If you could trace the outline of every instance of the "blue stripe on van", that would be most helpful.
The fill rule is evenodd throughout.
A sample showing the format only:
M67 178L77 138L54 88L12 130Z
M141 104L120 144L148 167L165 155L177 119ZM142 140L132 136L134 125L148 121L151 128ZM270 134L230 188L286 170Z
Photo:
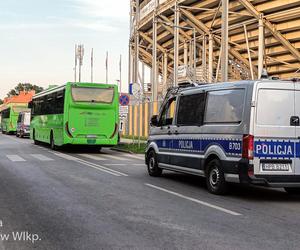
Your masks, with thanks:
M216 145L223 149L226 154L237 155L241 155L242 151L242 141L237 139L218 139L216 138L212 139L206 138L201 139L165 139L155 140L155 142L160 149L166 149L173 150L181 152L193 152L204 153L211 145ZM280 140L255 140L254 145L254 156L259 158L288 159L295 158L300 158L300 141Z
M242 152L242 141L238 139L219 139L215 138L213 139L204 138L202 139L166 139L154 140L157 145L159 149L164 149L175 150L181 152L195 152L204 153L210 146L215 145L223 149L223 151L227 154L236 155L240 155Z

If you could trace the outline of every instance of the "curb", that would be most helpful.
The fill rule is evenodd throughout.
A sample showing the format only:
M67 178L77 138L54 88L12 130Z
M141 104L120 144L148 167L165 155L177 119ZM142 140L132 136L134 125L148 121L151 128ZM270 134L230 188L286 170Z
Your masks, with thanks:
M133 152L128 150L115 148L110 148L111 150L125 153L134 154Z

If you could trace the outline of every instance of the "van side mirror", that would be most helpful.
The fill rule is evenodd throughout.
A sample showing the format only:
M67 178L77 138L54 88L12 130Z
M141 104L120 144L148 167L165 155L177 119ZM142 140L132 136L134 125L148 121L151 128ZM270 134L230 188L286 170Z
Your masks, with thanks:
M157 127L158 125L158 115L154 115L151 117L150 124L152 126Z

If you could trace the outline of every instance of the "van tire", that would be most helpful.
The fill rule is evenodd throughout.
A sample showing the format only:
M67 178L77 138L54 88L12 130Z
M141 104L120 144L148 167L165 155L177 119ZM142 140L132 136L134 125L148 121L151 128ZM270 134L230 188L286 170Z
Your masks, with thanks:
M157 177L161 176L162 172L162 169L158 167L158 165L157 156L154 150L150 150L147 155L147 167L149 175L153 177Z
M207 185L208 191L213 194L219 195L223 195L227 193L228 189L228 186L225 180L224 172L221 163L218 159L214 159L210 161L209 161L207 165L206 183Z
M298 187L286 187L284 188L287 193L293 195L300 195L300 188Z

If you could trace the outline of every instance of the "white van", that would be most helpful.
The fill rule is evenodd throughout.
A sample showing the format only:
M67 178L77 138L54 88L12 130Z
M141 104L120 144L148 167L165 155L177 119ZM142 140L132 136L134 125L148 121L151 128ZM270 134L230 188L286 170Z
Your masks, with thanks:
M20 138L31 135L30 134L30 127L31 117L31 113L28 109L28 111L24 111L19 113L17 123L16 137L22 137Z
M146 163L148 167L148 171L151 176L160 176L164 169L206 177L208 190L215 194L224 194L227 190L227 182L262 185L273 187L283 187L288 193L300 193L300 83L289 81L260 80L258 81L244 81L232 83L211 84L172 89L168 93L161 108L158 116L153 116L151 120L151 126L146 153Z

